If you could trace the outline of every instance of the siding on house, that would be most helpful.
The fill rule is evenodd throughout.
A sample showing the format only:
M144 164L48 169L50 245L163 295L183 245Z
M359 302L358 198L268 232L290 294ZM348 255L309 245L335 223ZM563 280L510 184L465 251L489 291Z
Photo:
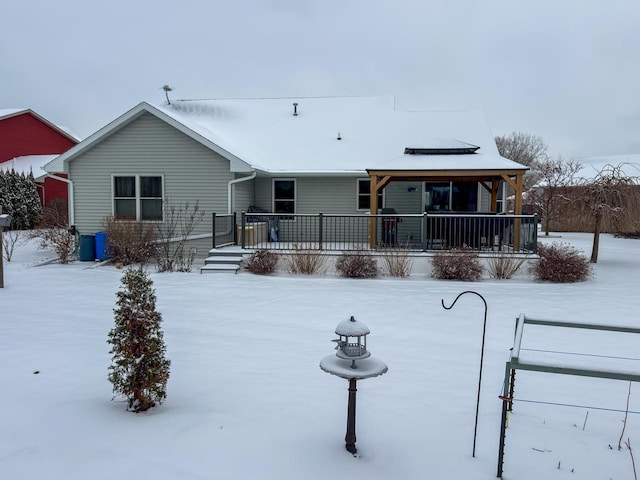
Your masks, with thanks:
M254 205L254 180L249 180L237 183L233 186L233 198L232 205L233 211L239 216L242 211L247 211L249 206ZM236 179L243 177L244 176L236 175ZM227 209L223 212L215 212L218 213L227 213Z
M272 193L273 179L296 179L296 214L316 214L320 212L328 214L363 214L367 212L357 210L357 178L367 178L363 175L350 177L297 177L293 175L275 175L271 177L258 177L255 181L255 205L269 211L273 211L273 202Z
M192 234L212 234L211 213L227 213L227 184L233 177L229 170L229 161L223 158L147 112L69 163L70 174L75 186L75 223L80 234L91 234L104 229L103 218L112 215L112 174L164 175L164 201L178 206L188 201L192 206L197 199L200 209L205 212L204 220ZM209 239L194 242L198 249L198 256L204 256L213 241Z

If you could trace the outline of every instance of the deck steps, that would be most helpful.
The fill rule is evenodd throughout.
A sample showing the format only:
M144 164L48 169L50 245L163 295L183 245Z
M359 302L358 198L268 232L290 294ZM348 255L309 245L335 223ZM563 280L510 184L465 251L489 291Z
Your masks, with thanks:
M237 273L244 258L241 252L235 251L227 251L220 249L213 249L209 251L209 255L204 262L204 266L200 268L200 273Z

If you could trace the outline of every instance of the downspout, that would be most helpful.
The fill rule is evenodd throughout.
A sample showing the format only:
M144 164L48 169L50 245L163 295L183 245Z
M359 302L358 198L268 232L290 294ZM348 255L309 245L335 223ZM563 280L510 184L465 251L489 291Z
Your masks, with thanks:
M74 195L74 189L73 182L69 179L61 177L51 174L47 172L46 176L53 179L67 183L68 187L68 203L69 223L70 227L75 225Z
M42 194L42 206L44 206L46 202L45 193L45 189L43 184L36 183L36 188L41 190Z
M257 176L257 172L255 170L251 175L232 180L228 182L228 214L232 214L232 194L233 186L238 183L251 180Z

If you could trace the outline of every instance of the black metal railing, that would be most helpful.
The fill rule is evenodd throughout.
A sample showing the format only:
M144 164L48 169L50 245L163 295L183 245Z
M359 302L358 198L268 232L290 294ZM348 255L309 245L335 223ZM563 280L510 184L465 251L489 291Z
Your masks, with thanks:
M396 247L419 251L450 249L466 247L479 251L506 251L516 253L531 253L536 252L538 220L536 215L487 214L470 212L465 214L447 213L357 215L325 214L299 214L243 213L237 229L237 244L243 248L262 248L272 250L310 249L331 250L380 249Z
M231 214L219 215L212 213L212 227L213 235L212 248L215 248L224 246L237 244L236 215L235 213Z

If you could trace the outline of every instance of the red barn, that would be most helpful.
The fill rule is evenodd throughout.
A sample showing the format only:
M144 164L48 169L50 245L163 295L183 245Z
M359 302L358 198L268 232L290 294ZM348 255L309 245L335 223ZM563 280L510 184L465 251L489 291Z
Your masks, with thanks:
M80 141L73 135L29 109L0 109L0 169L22 171L26 173L32 172L38 183L41 200L44 206L55 198L67 200L67 183L46 176L41 167L60 154L66 152Z

